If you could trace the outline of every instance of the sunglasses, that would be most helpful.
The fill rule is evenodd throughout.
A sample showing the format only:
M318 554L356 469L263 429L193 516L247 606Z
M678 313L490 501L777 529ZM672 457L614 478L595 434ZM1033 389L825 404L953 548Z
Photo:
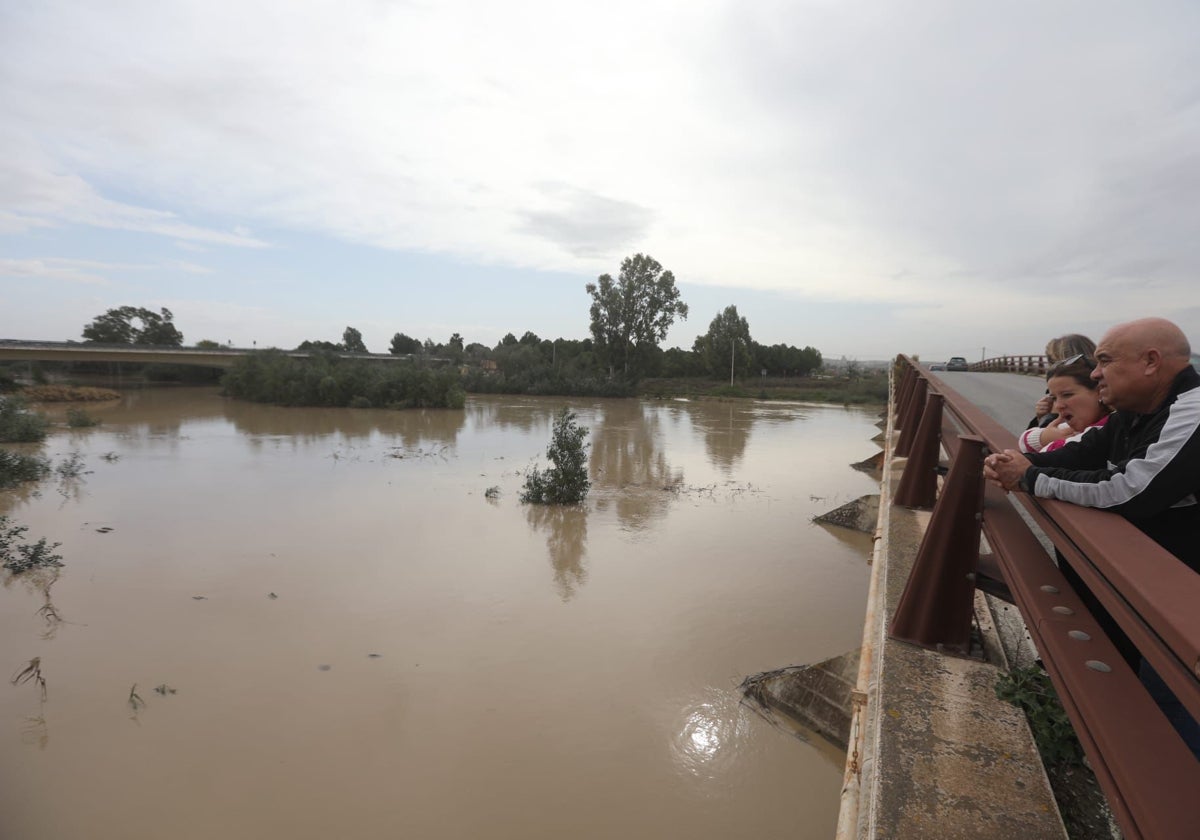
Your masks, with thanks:
M1052 373L1080 364L1087 367L1090 370L1095 368L1096 362L1092 359L1087 357L1085 353L1080 353L1055 363L1048 368L1048 373Z

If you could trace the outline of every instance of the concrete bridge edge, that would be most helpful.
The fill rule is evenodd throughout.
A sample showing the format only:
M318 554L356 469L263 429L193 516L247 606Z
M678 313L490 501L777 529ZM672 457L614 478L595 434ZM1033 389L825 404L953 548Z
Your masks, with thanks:
M1065 840L1067 833L1024 715L1015 707L995 697L994 685L1005 666L926 650L888 638L887 629L919 547L929 514L891 506L891 496L905 461L892 456L896 433L889 409L871 580L869 587L858 683L853 696L853 713L837 832L838 840L1019 837ZM976 620L988 657L1002 662L1004 647L983 594L976 593Z

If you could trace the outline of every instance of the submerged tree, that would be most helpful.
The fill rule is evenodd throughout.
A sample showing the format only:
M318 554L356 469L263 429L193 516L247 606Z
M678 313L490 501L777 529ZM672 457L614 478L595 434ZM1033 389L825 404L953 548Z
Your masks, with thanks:
M587 463L587 446L584 441L590 430L577 426L575 413L564 407L558 415L554 423L551 443L547 449L547 457L555 466L544 471L534 467L527 476L520 498L523 503L552 504L575 504L584 500L590 488Z
M586 289L594 301L590 309L591 329L596 348L607 363L611 377L619 367L625 379L637 379L640 373L639 359L641 354L658 346L677 317L687 319L688 307L680 298L673 274L650 256L638 253L623 260L617 281L607 274L599 276L597 283L588 283Z

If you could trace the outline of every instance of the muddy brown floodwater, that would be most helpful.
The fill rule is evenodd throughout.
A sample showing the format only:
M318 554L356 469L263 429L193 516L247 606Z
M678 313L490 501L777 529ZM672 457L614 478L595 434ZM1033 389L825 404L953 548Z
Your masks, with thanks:
M835 828L843 756L817 738L803 744L739 706L738 684L748 673L835 656L859 645L868 574L869 539L810 524L811 517L877 488L847 465L873 453L875 411L779 404L570 400L590 431L592 493L580 508L556 509L520 505L521 473L543 456L560 399L472 398L460 412L287 409L228 401L209 388L131 392L119 404L89 409L103 425L78 432L60 426L41 449L59 465L74 456L84 474L0 494L0 512L61 545L65 564L56 577L6 577L0 595L0 662L14 674L38 656L48 692L43 702L34 684L0 683L0 837L18 840L234 840L238 838L826 838Z

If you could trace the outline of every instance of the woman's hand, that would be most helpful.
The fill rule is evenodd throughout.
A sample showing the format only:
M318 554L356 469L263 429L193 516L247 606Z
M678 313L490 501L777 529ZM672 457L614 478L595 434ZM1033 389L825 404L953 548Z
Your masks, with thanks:
M1051 412L1054 401L1052 395L1046 394L1036 403L1035 410L1035 416L1039 419Z
M1049 444L1055 441L1065 439L1072 436L1077 433L1066 423L1052 423L1041 431L1040 442L1042 450Z

